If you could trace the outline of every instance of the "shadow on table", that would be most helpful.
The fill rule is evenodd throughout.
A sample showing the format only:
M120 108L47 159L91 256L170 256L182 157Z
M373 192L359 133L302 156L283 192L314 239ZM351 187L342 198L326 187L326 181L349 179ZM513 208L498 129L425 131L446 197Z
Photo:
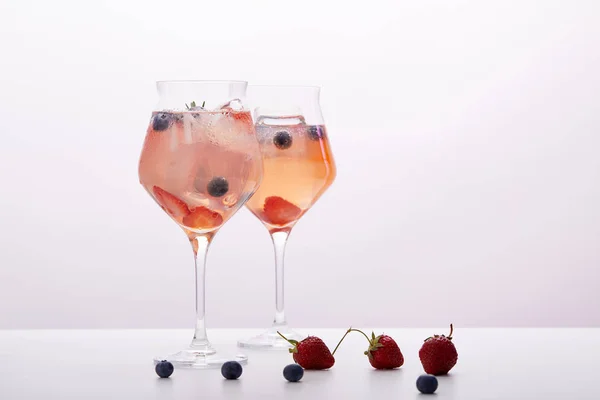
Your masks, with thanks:
M165 398L169 398L171 393L172 393L173 387L173 380L170 378L164 378L156 377L156 379L154 385L159 396L164 396Z
M226 395L227 398L231 398L228 396L232 396L243 393L242 392L243 382L240 380L230 380L222 379L221 386L222 393Z

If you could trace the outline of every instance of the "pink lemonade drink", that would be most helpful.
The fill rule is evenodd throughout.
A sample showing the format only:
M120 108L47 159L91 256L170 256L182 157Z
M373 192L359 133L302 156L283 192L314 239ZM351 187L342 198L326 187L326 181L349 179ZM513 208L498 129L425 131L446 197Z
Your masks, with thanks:
M249 198L260 182L261 168L248 150L257 146L252 119L248 111L239 111L228 109L213 111L193 108L187 111L166 111L154 112L148 127L139 165L139 175L141 184L167 214L190 234L205 233L215 231L237 211Z
M270 231L291 228L297 221L318 199L334 181L336 174L336 168L324 125L307 125L303 123L282 125L275 124L271 125L264 124L259 120L255 127L263 156L264 168L263 180L259 188L246 205L267 227ZM300 117L294 119L303 122Z

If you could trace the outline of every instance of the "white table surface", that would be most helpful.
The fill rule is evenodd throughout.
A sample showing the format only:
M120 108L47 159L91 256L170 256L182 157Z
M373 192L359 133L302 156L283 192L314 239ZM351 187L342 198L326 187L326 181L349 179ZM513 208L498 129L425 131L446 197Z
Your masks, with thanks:
M191 330L0 330L0 399L180 399L378 399L425 399L415 388L416 378L423 372L418 357L418 350L424 338L435 332L430 329L390 329L384 331L397 339L405 358L405 365L397 371L374 371L362 353L366 348L366 339L358 334L350 335L336 355L336 364L330 371L307 371L302 381L296 384L286 382L281 375L283 367L292 362L291 355L281 352L246 351L250 361L239 381L225 381L218 370L176 370L170 379L159 379L153 371L152 356L179 349L189 342ZM458 326L453 337L459 353L459 361L449 376L439 378L439 387L435 399L483 400L488 399L552 399L571 400L600 399L600 329L462 329ZM237 338L258 333L258 330L211 330L208 337L221 348L236 351L234 344ZM346 329L301 330L322 337L332 349Z

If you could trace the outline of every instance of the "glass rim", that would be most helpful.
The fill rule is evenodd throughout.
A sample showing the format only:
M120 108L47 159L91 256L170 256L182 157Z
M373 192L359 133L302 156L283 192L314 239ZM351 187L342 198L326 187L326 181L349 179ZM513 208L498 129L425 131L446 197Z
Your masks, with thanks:
M250 84L247 86L255 88L263 87L266 88L278 88L299 89L321 89L321 86L313 85L291 85L285 84L287 85L269 84L265 85L259 84Z
M216 84L248 84L248 82L247 81L239 80L159 80L155 82L157 83L155 84L163 84L174 83L178 84L183 83L195 83Z

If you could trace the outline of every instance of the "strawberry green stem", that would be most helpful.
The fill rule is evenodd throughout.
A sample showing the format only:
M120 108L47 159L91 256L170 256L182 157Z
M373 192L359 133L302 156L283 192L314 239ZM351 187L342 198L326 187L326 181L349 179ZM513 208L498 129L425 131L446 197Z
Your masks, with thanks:
M358 332L362 334L366 337L369 342L370 343L371 343L371 339L362 331L357 329L354 329L350 327L343 336L338 343L332 353L332 355L335 355L336 352L342 342L350 332Z
M297 349L299 344L299 342L295 340L290 340L288 339L282 334L278 331L277 330L277 334L283 338L285 340L291 345L294 346L288 350L291 353L297 353Z
M289 343L293 345L295 344L293 343L282 334L278 331L277 330L277 334L280 336Z
M371 339L362 331L357 329L350 328L348 331L348 332L355 331L353 332L358 332L362 334L366 337L369 342L370 343L371 343Z
M352 331L352 328L349 328L345 333L336 346L332 353L332 356L335 355L336 352L340 345L347 335L349 333Z

